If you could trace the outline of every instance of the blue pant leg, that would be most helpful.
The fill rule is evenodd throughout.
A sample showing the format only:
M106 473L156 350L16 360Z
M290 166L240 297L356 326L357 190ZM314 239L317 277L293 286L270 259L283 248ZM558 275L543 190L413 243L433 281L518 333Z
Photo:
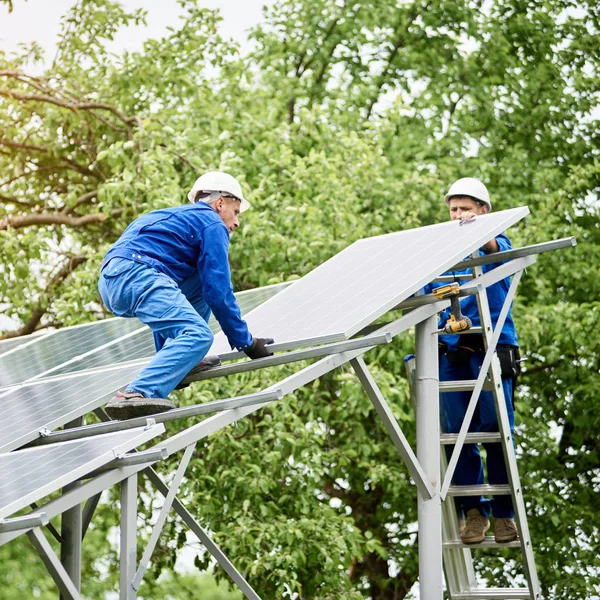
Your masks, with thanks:
M474 444L464 444L453 477L453 484L458 485L475 485L484 483L484 477L483 466L478 446ZM442 430L447 433L459 433L469 402L471 394L467 392L441 393L441 410ZM441 355L439 363L440 371L440 381L454 381L472 379L473 377L469 364L455 365L450 363L445 355ZM482 514L489 515L489 504L483 497L472 496L456 497L456 504L466 512L472 508L478 508ZM478 413L476 409L469 431L478 431ZM453 447L446 447L448 460L451 455Z
M213 341L214 337L207 324L192 307L173 280L152 268L134 262L132 266L122 272L117 268L103 276L99 287L109 309L120 316L136 316L155 333L161 336L166 342L146 367L126 389L132 391L138 391L148 397L166 397L193 367L205 356Z
M488 481L491 484L508 484L508 479L502 446L498 443L485 444ZM492 392L484 392L480 401L480 423L481 431L499 431L497 414ZM495 518L514 518L514 512L513 503L510 495L494 496L492 503L492 512ZM512 403L512 378L502 378L503 389L511 432L514 435L514 411Z
M179 285L180 290L194 309L207 324L211 315L211 311L203 297L200 279L197 273L193 273ZM162 348L166 340L157 332L153 333L154 341L157 352Z

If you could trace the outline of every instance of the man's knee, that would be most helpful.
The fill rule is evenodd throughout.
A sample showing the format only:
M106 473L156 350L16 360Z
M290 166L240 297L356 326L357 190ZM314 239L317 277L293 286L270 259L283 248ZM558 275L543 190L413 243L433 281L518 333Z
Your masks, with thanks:
M198 322L189 326L187 331L188 335L193 338L194 342L198 345L206 346L206 350L208 350L212 344L214 340L214 334L205 322Z

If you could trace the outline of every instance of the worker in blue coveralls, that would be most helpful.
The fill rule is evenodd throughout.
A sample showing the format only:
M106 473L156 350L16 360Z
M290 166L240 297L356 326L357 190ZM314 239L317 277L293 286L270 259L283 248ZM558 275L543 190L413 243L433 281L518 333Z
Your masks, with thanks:
M239 225L239 215L251 206L244 198L239 182L229 174L215 171L206 173L197 179L188 195L191 204L152 211L134 220L107 253L103 261L98 287L106 307L116 316L136 317L149 326L153 333L157 353L149 363L125 389L118 391L105 408L111 418L120 420L158 413L175 407L167 397L191 370L202 370L219 364L219 357L205 357L215 339L207 323L212 311L233 348L244 351L252 360L272 355L267 346L273 339L252 337L233 294L228 257L229 237Z
M482 542L489 527L490 508L495 520L494 533L496 542L505 543L518 539L518 532L514 520L514 511L511 497L507 495L495 496L491 502L483 497L471 496L456 498L457 507L467 517L461 535L462 543L473 544ZM440 381L476 380L485 355L483 338L481 334L446 335L440 345L439 368ZM454 182L445 197L451 220L469 220L491 211L492 207L488 191L485 185L477 179L466 177ZM497 352L501 365L503 388L511 430L514 433L513 391L516 378L519 373L519 358L518 343L511 307L500 335ZM464 444L453 478L456 485L476 485L484 483L484 471L478 444ZM442 430L447 433L459 433L470 399L470 392L441 393L441 411ZM482 392L469 431L489 432L498 430L498 421L492 392ZM487 455L488 484L506 484L508 480L501 443L484 444ZM510 285L510 279L506 278L487 288L487 293L492 322L496 324ZM503 233L484 244L480 251L480 255L490 254L511 249L511 242ZM473 327L481 326L476 296L469 296L461 300L461 312L471 319ZM444 325L450 316L450 308L441 314L440 327ZM451 276L471 273L470 269L444 273ZM482 266L485 272L496 268L500 263ZM427 293L444 283L435 283L428 286Z

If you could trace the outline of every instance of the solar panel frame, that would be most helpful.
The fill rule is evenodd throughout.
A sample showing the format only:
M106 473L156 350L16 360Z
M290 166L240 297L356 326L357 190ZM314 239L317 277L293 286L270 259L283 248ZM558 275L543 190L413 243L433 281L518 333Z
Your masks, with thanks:
M86 475L107 464L116 458L163 433L165 429L163 424L156 424L147 427L143 427L76 440L0 454L0 519L6 518Z

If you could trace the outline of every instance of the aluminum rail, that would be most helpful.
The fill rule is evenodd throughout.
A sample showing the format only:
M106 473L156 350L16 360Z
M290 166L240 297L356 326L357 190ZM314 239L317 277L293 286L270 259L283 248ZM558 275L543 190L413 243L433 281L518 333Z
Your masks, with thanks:
M228 410L258 404L267 403L271 401L280 399L284 396L280 390L275 389L217 401L196 405L178 408L162 413L156 414L151 417L141 417L120 421L110 421L62 431L49 433L31 442L27 447L36 446L66 441L148 425L148 421L165 422Z
M492 264L509 260L546 252L575 246L577 242L575 237L567 237L547 242L526 246L511 250L489 254L484 256L468 259L460 262L453 266L450 270L461 270L477 266L488 264Z
M356 339L277 355L230 365L222 365L201 373L194 377L194 381L261 369L336 354L342 352L367 348L392 342L392 335L385 331ZM215 401L188 407L178 408L151 416L157 422L164 422L208 414L265 403L283 398L283 393L275 389L229 399ZM146 425L148 416L120 421L115 421L76 428L54 433L49 433L31 442L28 446L34 446L87 437L98 434L123 430Z
M39 527L49 523L49 518L46 512L40 512L38 513L31 513L23 516L6 519L0 521L0 532L4 532L17 531L21 529L25 529L35 527Z

